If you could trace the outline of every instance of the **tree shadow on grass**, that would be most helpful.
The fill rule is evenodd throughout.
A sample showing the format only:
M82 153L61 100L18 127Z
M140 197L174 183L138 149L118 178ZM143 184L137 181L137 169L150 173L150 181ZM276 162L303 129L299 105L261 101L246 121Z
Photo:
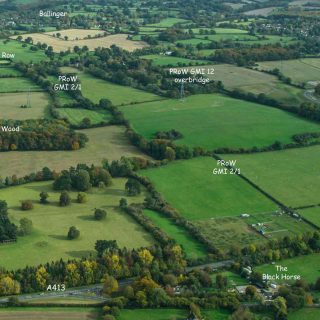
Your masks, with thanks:
M77 216L77 218L78 218L85 221L95 221L93 214L91 215L85 215Z
M48 236L54 239L61 240L68 240L67 236L63 235L50 235Z
M66 254L67 254L74 258L80 258L92 256L94 257L95 255L95 251L93 250L80 250L78 251L67 251Z

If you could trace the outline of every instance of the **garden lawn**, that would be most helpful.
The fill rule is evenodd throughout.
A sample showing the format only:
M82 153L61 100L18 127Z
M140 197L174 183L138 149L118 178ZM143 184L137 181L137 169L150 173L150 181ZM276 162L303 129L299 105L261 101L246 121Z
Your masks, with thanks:
M129 216L118 209L119 200L124 196L129 203L142 203L145 195L143 191L141 195L134 197L127 197L124 188L127 179L113 179L113 185L102 190L95 188L87 192L88 196L88 202L83 204L76 203L77 192L70 192L72 204L66 207L60 207L58 203L60 192L55 192L52 188L52 182L38 182L0 190L0 198L7 201L9 209L9 219L18 225L20 219L25 217L33 221L34 230L30 236L19 237L17 243L0 246L1 266L11 270L23 267L57 260L61 258L65 260L75 258L87 257L91 254L95 255L94 247L96 240L116 240L120 247L136 248L153 244L153 238ZM93 219L94 208L101 208L107 211L107 219L99 222ZM73 240L67 240L67 234L70 226L76 226L80 231L80 238ZM34 204L34 209L30 211L22 211L19 204L23 200L32 200ZM49 204L45 205L39 204L39 194L42 190L49 193Z
M295 134L309 132L319 132L320 128L318 124L299 118L291 114L278 109L217 94L203 94L190 96L183 100L166 100L121 107L120 109L131 124L134 130L148 139L153 139L157 131L167 131L174 129L182 133L183 139L175 140L176 144L194 147L200 147L210 150L223 147L236 148L247 148L269 146L278 140L284 143L292 142L291 137Z
M170 237L174 239L178 244L182 246L187 257L192 259L201 258L206 258L206 250L204 246L195 239L193 237L187 230L180 226L176 225L174 221L157 212L149 210L145 210L144 213L149 219L151 219L154 224L161 229Z
M173 207L179 210L183 217L189 220L202 220L212 218L231 216L237 216L244 212L249 213L262 212L274 210L275 206L271 201L261 194L239 177L234 175L213 175L212 171L216 166L216 161L209 157L204 158L200 157L191 160L177 161L166 166L140 171L140 174L147 177L154 183L156 188Z

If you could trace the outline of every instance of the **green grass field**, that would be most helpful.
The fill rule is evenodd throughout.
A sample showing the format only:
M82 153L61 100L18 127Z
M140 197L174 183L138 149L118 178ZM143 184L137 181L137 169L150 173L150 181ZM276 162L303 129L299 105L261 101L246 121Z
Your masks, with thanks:
M303 209L298 210L301 215L306 219L311 222L320 227L320 207L318 206L315 207Z
M235 286L248 285L248 281L244 278L243 278L238 274L234 273L230 271L224 271L222 272L215 273L211 276L213 283L213 287L215 287L216 289L215 283L217 274L221 274L226 277L227 277L228 280L227 285L230 288Z
M281 280L275 280L274 282L282 283L286 281L281 279L281 274L296 275L300 275L302 279L310 283L314 283L320 276L320 254L315 253L315 254L306 255L278 261L274 265L270 264L266 264L261 266L256 267L254 270L262 273L272 274L279 274ZM280 265L288 268L286 272L276 271L276 265Z
M206 252L205 247L191 236L186 230L179 226L175 224L175 222L161 214L157 212L149 210L145 210L144 213L148 218L150 218L155 225L165 231L165 233L183 247L187 257L190 258L203 258L206 256Z
M34 51L30 50L30 46L28 44L26 47L22 47L23 43L14 40L11 40L7 43L3 43L3 41L0 42L0 51L3 52L10 53L14 53L15 55L14 62L18 62L20 61L26 63L34 62L35 63L45 60L49 60L49 59L45 54L43 50Z
M230 40L239 42L246 41L252 41L257 40L259 39L255 36L249 35L245 33L240 33L236 32L238 33L219 33L211 35L196 35L197 39L204 39L212 41L217 41Z
M85 118L89 118L91 122L91 124L96 124L109 121L111 118L111 114L108 113L104 111L96 111L84 109L66 108L60 108L58 109L59 115L63 118L67 118L69 122L73 125L79 125L82 121Z
M288 319L291 320L299 320L303 319L312 320L318 320L320 317L320 309L318 308L304 308L290 313Z
M32 220L34 228L33 232L30 236L20 237L17 243L0 246L1 266L11 270L28 265L35 265L54 260L73 258L80 258L94 253L94 243L100 239L117 240L120 247L125 246L129 248L147 246L153 243L152 237L148 234L129 216L117 209L119 201L122 197L126 197L124 186L127 179L114 179L112 186L102 190L95 188L88 192L88 202L84 204L79 204L75 201L77 192L69 192L73 202L69 207L59 207L58 200L61 192L55 192L52 188L52 182L39 182L0 190L0 198L7 201L9 209L9 216L13 223L19 224L19 220L24 217ZM93 208L104 208L107 212L107 218L103 221L97 221L93 219ZM69 227L75 225L80 231L80 238L72 241L67 239L67 234ZM34 203L34 210L26 212L20 209L20 200L31 199ZM48 191L50 204L44 206L39 203L39 195L40 191ZM141 203L145 196L143 192L140 196L127 198L129 203Z
M42 89L37 85L29 80L29 79L19 77L17 78L0 78L0 91L1 93L12 92L25 92L30 90L31 91L42 91Z
M223 159L237 159L237 168L241 168L241 173L250 179L264 190L288 206L295 207L317 204L319 203L319 198L318 191L320 187L319 166L320 146L314 146L312 147L295 149L246 155L224 155Z
M209 44L211 41L204 39L194 38L190 38L192 39L179 40L175 42L176 44L191 45L195 46L201 43L205 44Z
M20 93L0 93L0 119L11 119L18 120L33 119L44 118L49 100L49 96L44 92L32 92L29 97L30 97L31 108L21 108L22 105L26 105L28 100L28 95L25 91L24 93L18 92Z
M206 63L205 61L201 60L194 60L183 58L170 56L160 55L146 55L140 57L144 59L152 60L153 64L159 66L172 66L191 65L197 65Z
M176 24L179 23L184 23L189 21L185 19L175 18L164 18L166 19L162 19L159 23L149 24L145 26L147 26L161 28L166 28L171 27Z
M87 319L95 320L99 319L100 310L97 308L70 307L66 308L50 307L30 307L26 308L16 307L10 307L6 308L0 308L0 319L21 320L41 319L50 320L64 319L73 320L89 320Z
M237 89L249 93L257 94L264 93L269 97L291 106L298 106L303 102L307 101L304 96L304 90L302 89L287 85L278 80L276 77L271 75L250 69L227 64L216 64L218 65L208 66L208 68L214 68L215 70L214 75L207 75L208 78L217 81L222 81L225 87L230 90Z
M47 166L53 170L62 170L78 164L79 163L94 164L101 165L102 160L107 159L111 161L119 159L123 156L130 157L145 157L139 150L130 144L124 133L126 128L118 126L109 126L105 127L81 130L81 132L85 133L89 139L85 148L75 151L29 151L5 152L1 153L0 162L0 176L3 177L15 175L21 177L32 172L35 172Z
M136 131L148 139L152 139L157 131L166 131L175 129L183 134L183 138L175 141L176 144L185 144L192 147L200 146L208 150L213 150L220 147L245 148L268 146L278 140L284 143L290 143L292 135L299 133L320 131L320 125L298 118L290 113L284 112L278 109L265 106L258 104L232 98L218 94L189 95L184 101L176 100L167 100L122 107L120 109Z
M9 67L0 67L0 74L2 77L7 76L13 76L18 77L22 75L19 71L13 68Z
M263 70L272 70L276 68L280 70L284 75L291 78L294 83L301 84L305 83L309 81L319 81L320 75L320 59L314 58L308 58L304 59L289 60L279 61L259 62L259 68Z
M104 98L108 99L115 105L127 104L147 101L158 100L162 97L143 91L139 90L126 86L122 86L111 83L94 77L89 74L85 73L80 73L79 76L82 86L82 92L83 96L89 99L95 103L99 103L99 100Z
M136 319L143 320L173 320L171 319L180 320L185 320L188 314L187 310L179 309L135 309L131 310L129 309L121 310L119 320L132 320ZM206 320L225 320L229 318L230 313L224 310L201 310L202 314Z
M229 217L227 218L222 218L212 219L197 221L192 221L192 224L194 224L205 238L215 247L220 249L227 252L230 248L236 247L241 248L245 246L249 245L253 243L259 243L266 242L267 240L249 227L245 219L240 218L236 217Z
M274 209L274 204L240 178L234 175L213 175L212 171L216 166L216 161L210 157L202 158L175 162L163 167L141 171L140 174L147 177L154 183L156 188L173 207L178 209L185 218L189 220L202 220L221 217L232 216L237 216L244 212L251 213L270 211Z

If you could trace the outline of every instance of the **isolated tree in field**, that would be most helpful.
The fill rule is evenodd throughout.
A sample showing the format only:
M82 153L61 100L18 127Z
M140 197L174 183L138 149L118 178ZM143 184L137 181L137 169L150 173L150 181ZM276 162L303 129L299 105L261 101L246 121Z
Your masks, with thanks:
M122 210L123 209L127 208L128 204L126 199L125 198L121 198L119 202L119 206Z
M74 226L71 226L69 229L67 236L69 240L77 239L80 235L80 231Z
M65 191L61 192L61 193L59 201L59 205L63 207L67 206L71 204L71 199L67 191Z
M119 285L118 286L118 282L114 277L107 275L104 278L103 292L108 295L110 295L114 292L118 291Z
M33 229L33 225L31 220L26 218L22 218L21 220L20 218L20 222L19 235L21 236L30 235Z
M130 178L129 178L125 185L125 190L126 190L128 195L133 196L137 195L141 193L141 188L140 184L136 179Z
M33 208L33 204L31 200L25 200L21 201L21 209L25 211L32 210Z
M97 221L104 220L106 218L107 214L107 212L105 210L101 209L95 209L94 214L94 216L95 220L99 220Z
M74 185L75 188L80 191L85 191L89 190L92 186L90 182L90 176L87 170L79 170L79 171L75 178Z
M87 194L83 192L79 192L77 196L77 202L80 203L86 203L87 201Z
M39 194L40 198L40 203L43 204L47 204L48 202L48 200L47 200L49 196L47 192L43 191Z

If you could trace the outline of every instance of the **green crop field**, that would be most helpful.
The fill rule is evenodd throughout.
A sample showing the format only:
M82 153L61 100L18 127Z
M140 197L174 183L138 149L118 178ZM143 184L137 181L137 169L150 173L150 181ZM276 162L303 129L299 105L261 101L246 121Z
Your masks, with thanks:
M6 308L1 308L0 313L0 319L21 320L41 319L50 320L64 319L73 320L87 320L89 319L94 320L98 320L100 311L96 308L88 308L72 307L64 308L52 307L48 308L44 307L31 307L25 308L10 307Z
M253 243L262 243L268 241L248 226L248 225L244 219L236 217L229 217L227 218L222 218L212 219L197 221L192 221L192 224L196 226L203 236L215 247L225 251L229 250L231 248L236 247L240 248L249 245Z
M249 93L257 94L264 93L269 97L291 106L298 106L303 102L307 101L304 96L304 90L283 83L274 76L250 69L227 64L219 64L207 67L216 69L213 75L207 75L207 77L213 80L222 82L226 88L230 90L237 89Z
M309 81L319 81L320 77L320 59L314 58L307 58L305 59L287 60L281 61L259 62L259 68L263 70L272 70L276 68L280 70L284 75L291 78L294 83L301 84L305 83Z
M21 108L22 105L26 105L28 100L28 93L24 92L24 93L18 92L20 93L0 93L0 119L9 119L20 120L31 119L44 118L46 110L49 100L49 96L44 92L32 92L29 96L31 108Z
M312 320L316 320L320 319L320 309L318 308L302 308L304 309L297 310L290 313L288 319L291 320L299 320L303 319Z
M80 258L94 253L94 243L100 239L117 240L120 247L125 246L129 248L147 246L153 243L153 239L130 217L117 209L119 201L122 197L127 197L124 188L126 179L113 179L113 185L103 190L95 188L87 192L88 196L88 202L83 204L76 203L77 192L69 192L73 202L69 207L59 207L58 200L61 192L55 192L52 188L52 182L39 182L0 190L0 198L7 201L9 209L9 216L13 223L19 224L20 219L26 217L33 222L34 230L31 235L18 238L17 243L0 246L1 266L10 269L14 269L31 265L36 265L49 261L72 258ZM107 218L103 221L94 221L93 214L94 208L104 208L107 212ZM76 226L80 231L80 238L72 241L67 239L67 233L70 226ZM26 199L34 201L34 210L26 212L20 209L20 201ZM40 191L48 191L50 204L44 206L39 203L39 195ZM127 198L129 203L141 203L145 197L143 192L140 196Z
M9 67L0 67L0 76L4 77L9 76L9 77L12 76L18 77L22 75L19 71L13 68Z
M265 273L273 275L274 274L279 274L280 279L273 282L277 282L282 283L286 281L280 278L282 274L295 275L300 275L302 279L310 283L314 283L320 276L320 253L313 253L315 254L306 255L278 261L274 264L266 264L255 268L254 271L257 271L261 273ZM276 271L276 265L280 265L287 268L286 272Z
M191 65L197 65L207 63L203 60L194 60L183 58L170 56L160 55L146 55L140 57L144 59L152 60L153 64L160 66L172 66Z
M115 105L127 104L147 101L158 100L162 97L144 91L135 89L127 86L122 86L114 84L92 76L86 73L80 73L79 76L82 86L82 95L89 99L95 103L98 103L100 99L108 99Z
M277 199L283 202L286 206L296 207L317 204L319 203L319 198L318 191L320 187L319 168L320 146L313 146L313 147L293 149L280 151L245 155L223 155L224 159L237 159L237 167L241 169L241 173L250 179L265 191L269 193Z
M3 177L15 175L21 177L32 172L35 172L47 166L53 170L62 170L79 163L94 164L100 165L104 159L113 160L119 159L123 156L130 157L145 157L139 150L130 144L124 133L125 128L118 126L108 126L99 128L80 130L85 133L89 139L85 148L75 151L28 151L6 152L1 153L0 162L0 176Z
M212 170L216 167L216 160L208 157L175 162L163 167L141 171L140 174L149 178L155 185L157 189L172 206L178 209L185 218L191 220L202 220L212 218L231 216L236 216L245 212L250 213L270 211L275 208L273 203L237 176L229 174L227 175L216 175L212 174Z
M17 78L0 78L0 93L11 92L16 92L35 91L42 91L42 89L37 85L26 78L19 77Z
M169 320L173 319L178 320L185 320L188 314L187 310L179 309L137 309L133 310L127 309L123 309L125 310L121 310L119 320L131 320L135 319L144 320ZM201 310L202 315L208 320L227 320L231 314L227 311L223 310Z
M319 206L315 206L317 207L314 207L303 209L298 210L301 215L306 219L311 222L320 227L320 208Z
M320 125L299 118L289 113L284 112L278 109L265 106L258 104L232 98L218 94L189 95L184 101L176 100L167 100L122 107L120 109L136 131L148 139L152 139L157 131L166 131L175 129L183 134L183 138L174 142L180 145L199 146L209 150L213 150L220 147L243 148L259 147L271 145L277 140L286 143L290 142L293 134L320 131Z
M145 210L144 213L147 217L151 219L154 224L161 229L164 230L167 235L175 240L179 244L183 247L186 254L188 258L203 258L206 256L206 252L205 247L191 236L188 231L177 225L176 225L174 221L164 216L157 212L149 210Z
M60 117L65 118L67 118L70 123L74 125L79 125L82 121L85 118L89 118L91 122L91 124L97 124L101 122L106 122L110 120L111 119L111 115L105 111L96 111L84 109L66 108L59 108L58 110Z
M178 23L183 23L188 22L188 20L176 18L166 18L157 23L145 25L147 26L161 28L165 28L172 27L174 25Z
M15 54L14 62L18 62L20 61L26 63L34 62L35 63L45 60L49 60L49 59L45 54L43 50L34 51L30 50L30 45L26 45L26 47L22 47L23 43L14 40L10 40L10 41L6 43L0 42L0 51L8 53L12 53Z

